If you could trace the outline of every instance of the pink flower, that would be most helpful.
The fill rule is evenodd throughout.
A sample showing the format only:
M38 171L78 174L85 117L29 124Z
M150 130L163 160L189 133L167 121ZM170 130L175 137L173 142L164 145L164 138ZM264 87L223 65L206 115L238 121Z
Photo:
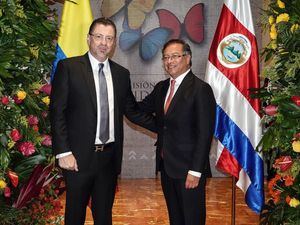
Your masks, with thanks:
M7 96L2 96L1 101L2 104L4 105L8 105L9 103L9 97Z
M42 115L43 118L46 118L48 116L48 112L47 111L43 111L41 115Z
M41 143L42 145L47 146L51 146L52 144L52 140L50 135L43 135L43 141Z
M281 169L279 170L283 172L289 169L293 164L293 162L291 156L281 156L280 158L276 159L273 167L277 169Z
M33 115L29 115L27 118L28 124L32 126L35 125L37 125L39 121L37 117Z
M35 147L32 142L23 142L18 146L18 150L25 156L29 156L35 152Z
M274 105L269 105L265 107L265 111L267 115L272 116L274 116L277 112L278 107Z
M47 84L43 85L40 89L40 91L44 92L45 94L50 95L51 93L51 84Z
M17 129L13 129L10 133L10 135L11 139L15 142L19 141L22 137L22 136L18 130Z
M11 191L9 187L7 185L4 189L4 196L8 198L11 196Z
M48 112L47 111L43 111L42 113L42 117L45 118L48 116Z

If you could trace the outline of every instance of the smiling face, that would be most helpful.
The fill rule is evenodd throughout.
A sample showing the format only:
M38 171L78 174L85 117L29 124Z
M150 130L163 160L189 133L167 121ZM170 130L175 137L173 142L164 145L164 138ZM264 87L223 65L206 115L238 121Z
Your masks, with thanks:
M94 28L90 34L88 34L87 42L88 44L90 53L99 61L101 62L105 61L113 50L115 46L116 41L115 34L116 36L113 26L110 25L96 24Z
M187 71L190 67L190 64L191 56L187 54L183 51L183 45L179 43L172 43L166 47L163 53L163 63L165 71L174 79L175 79L180 75Z

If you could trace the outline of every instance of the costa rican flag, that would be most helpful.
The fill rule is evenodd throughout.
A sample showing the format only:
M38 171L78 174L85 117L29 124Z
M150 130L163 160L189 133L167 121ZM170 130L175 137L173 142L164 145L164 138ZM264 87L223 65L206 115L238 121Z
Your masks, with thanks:
M255 149L257 147L262 135L261 120L259 113L259 101L250 97L250 88L259 88L259 67L257 46L252 19L250 4L248 0L225 0L223 6L215 34L210 50L206 73L206 80L212 87L217 102L216 123L214 135L218 141L216 166L221 170L236 177L238 181L237 185L245 194L245 199L246 203L251 209L257 213L261 211L264 204L263 175L263 160L261 156Z

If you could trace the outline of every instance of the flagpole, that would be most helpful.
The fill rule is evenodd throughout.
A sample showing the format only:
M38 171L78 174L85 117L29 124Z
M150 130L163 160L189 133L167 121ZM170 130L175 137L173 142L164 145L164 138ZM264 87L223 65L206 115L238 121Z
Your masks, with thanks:
M232 176L232 197L231 212L231 225L235 225L235 212L236 206L235 208L236 202L236 180L235 176Z
M260 142L262 131L260 113L260 104L258 99L254 99L250 97L249 88L260 88L259 69L259 58L250 5L250 0L224 0L224 2L218 23L209 53L205 79L212 87L217 104L216 119L217 122L215 127L214 136L218 139L217 150L217 160L216 165L222 171L235 176L233 180L233 185L235 187L234 181L239 182L238 186L248 198L245 198L246 203L254 212L258 213L262 210L264 203L264 186L263 181L264 163L260 154L255 150ZM234 224L235 214L235 195L233 191L232 198L232 224Z

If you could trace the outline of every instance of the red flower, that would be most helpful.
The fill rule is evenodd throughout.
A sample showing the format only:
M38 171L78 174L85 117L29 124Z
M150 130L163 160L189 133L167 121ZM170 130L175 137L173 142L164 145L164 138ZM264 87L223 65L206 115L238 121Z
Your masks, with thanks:
M16 95L12 97L14 98L13 99L16 104L20 104L24 101L21 99L19 99Z
M278 106L273 105L269 105L265 107L265 112L267 115L274 116L277 112Z
M12 171L8 171L8 177L9 177L11 182L14 187L17 187L19 179L18 175L14 172Z
M1 103L4 105L8 105L9 103L9 97L7 96L3 96L1 99Z
M15 142L19 141L22 137L22 136L18 130L17 129L13 129L10 134L11 139Z
M37 125L33 125L32 127L34 131L38 132L39 131L39 127Z
M38 119L39 118L33 115L29 115L27 118L28 124L32 126L35 125L37 125L39 121Z
M280 158L276 159L274 164L273 167L277 169L279 169L283 172L287 170L292 166L293 162L291 156L281 156Z
M52 140L50 135L43 135L43 141L41 143L42 145L47 146L51 146L52 144Z
M35 152L35 148L33 144L34 143L28 142L23 142L18 146L18 150L25 156L29 156Z
M51 93L51 85L50 84L47 84L43 85L40 89L40 91L44 92L45 94L50 95Z
M291 99L297 106L300 106L300 96L292 96Z
M4 196L8 198L11 196L11 191L9 187L7 185L4 189Z

